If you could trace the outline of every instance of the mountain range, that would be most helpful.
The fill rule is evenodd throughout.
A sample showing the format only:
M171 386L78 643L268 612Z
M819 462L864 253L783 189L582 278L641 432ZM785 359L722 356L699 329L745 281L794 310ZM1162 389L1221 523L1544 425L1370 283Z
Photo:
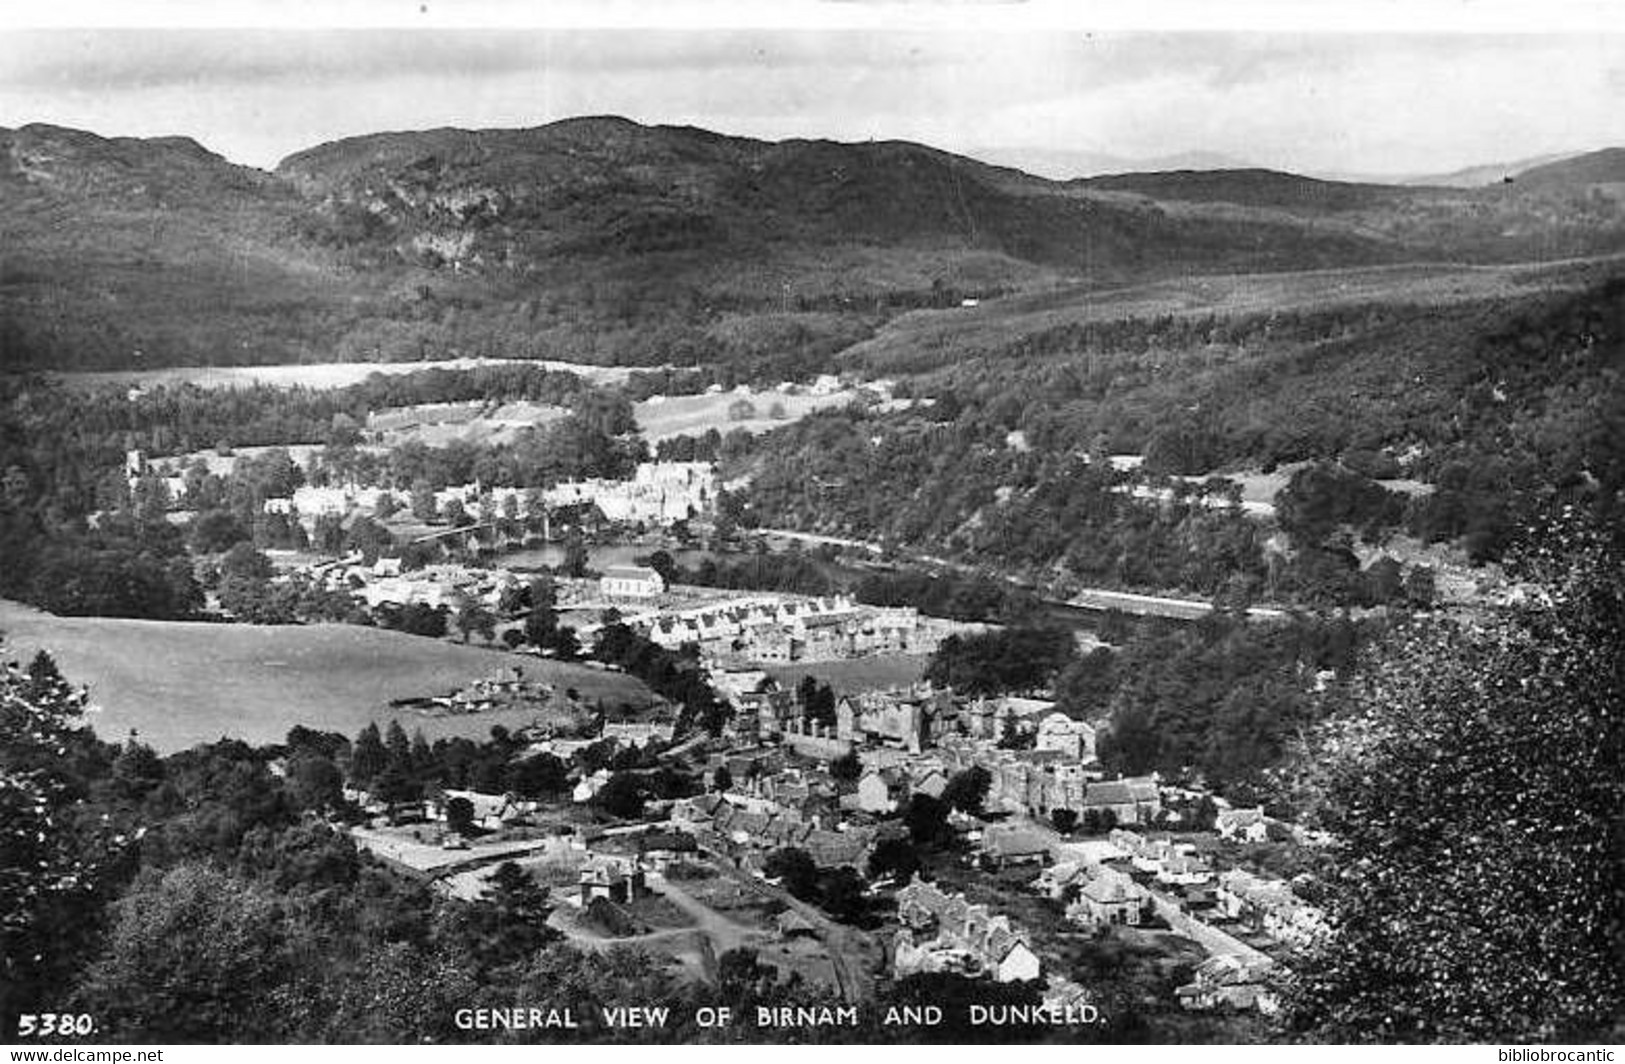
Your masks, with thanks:
M589 117L529 129L382 133L323 144L287 157L272 173L235 165L187 138L120 139L38 124L0 133L0 365L68 369L496 354L649 364L778 358L855 343L898 312L1063 285L1107 286L1181 276L1423 261L1509 262L1625 251L1625 150L1611 149L1530 168L1512 183L1477 189L1334 182L1260 169L1182 170L1059 181L906 142L759 141L684 127L652 127L613 117Z

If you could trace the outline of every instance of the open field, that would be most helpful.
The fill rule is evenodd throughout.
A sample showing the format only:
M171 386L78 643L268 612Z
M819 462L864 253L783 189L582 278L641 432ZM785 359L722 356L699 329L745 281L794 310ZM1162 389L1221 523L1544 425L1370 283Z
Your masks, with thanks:
M562 407L526 401L515 401L499 404L481 401L427 404L377 410L368 415L367 430L380 434L382 444L391 448L414 442L433 447L443 447L455 440L489 445L511 443L521 430L545 425L568 416L568 411Z
M343 388L363 381L372 374L396 375L434 369L466 370L484 366L510 365L519 362L542 366L549 370L571 372L598 384L619 384L633 372L627 368L555 361L478 358L459 358L410 362L347 362L221 367L175 367L150 370L82 372L53 374L67 383L91 387L109 385L145 387L166 384L191 384L205 388L248 387L258 383L281 388L300 386L319 390Z
M827 683L837 695L892 688L918 682L922 677L932 655L926 654L903 654L866 657L847 660L776 666L765 670L787 689L792 689L806 676L812 676L821 683Z
M859 396L855 390L844 390L825 395L791 394L770 390L744 393L733 391L710 394L651 398L635 404L636 420L645 437L652 442L669 437L702 435L714 428L724 435L738 428L754 434L771 431L822 409L845 406ZM730 406L743 399L755 408L755 416L739 419L730 418ZM775 404L782 406L784 416L777 418L769 416Z
M1163 317L1220 317L1309 310L1373 303L1433 306L1585 286L1585 271L1566 263L1477 266L1454 264L1416 264L1270 273L1201 275L1112 289L1068 286L986 302L977 307L907 313L887 325L875 337L846 349L840 357L875 374L925 371L948 363L961 355L1004 348L1016 337L1042 333L1065 325Z
M370 721L385 723L397 717L406 729L420 728L428 738L457 735L483 739L495 723L511 728L529 723L534 714L522 709L461 716L431 717L389 707L391 699L439 694L521 664L528 679L542 679L562 689L573 686L585 699L646 706L652 696L641 683L625 675L376 629L338 625L276 627L55 616L0 600L0 623L6 655L26 661L38 649L48 649L70 683L90 685L93 703L101 708L87 720L103 739L123 739L132 729L163 754L229 736L255 743L280 742L294 724L353 735Z

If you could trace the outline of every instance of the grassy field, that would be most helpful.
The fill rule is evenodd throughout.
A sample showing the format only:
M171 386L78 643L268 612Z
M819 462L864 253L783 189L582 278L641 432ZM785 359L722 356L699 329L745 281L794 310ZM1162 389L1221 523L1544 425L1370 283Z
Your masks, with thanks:
M739 428L754 434L767 432L795 421L817 410L848 405L857 395L856 391L846 390L827 395L793 395L772 391L753 391L748 394L733 392L659 398L641 401L635 405L635 416L644 436L651 441L682 435L702 435L713 428L724 434ZM750 401L758 416L735 420L730 417L729 408L740 399ZM775 404L782 405L784 416L777 419L768 415Z
M916 682L922 678L931 656L926 654L876 656L845 660L772 667L766 670L785 688L792 689L806 676L813 676L817 681L828 684L837 695L892 688Z
M1584 285L1584 275L1566 264L1523 264L1497 266L1418 264L1276 273L1200 275L1114 289L1068 286L986 302L977 308L909 312L889 323L871 339L849 347L840 358L873 374L926 371L977 351L1000 349L1016 336L1038 334L1064 325L1162 317L1223 317L1379 303L1437 306Z
M206 388L244 387L259 384L281 387L301 386L320 390L342 388L361 382L374 373L393 375L436 369L466 370L482 366L511 364L515 359L459 358L408 362L348 362L218 367L177 367L149 370L65 373L55 375L68 383L89 386L114 385L143 387L164 384L191 384ZM632 370L624 368L554 361L533 362L548 369L572 372L596 383L616 384L624 381Z
M544 679L562 689L573 686L585 699L645 706L652 696L642 684L628 676L376 629L337 625L273 627L52 616L14 603L0 601L0 630L6 635L0 653L26 661L41 647L51 653L69 682L89 684L97 710L88 721L103 739L123 739L133 730L162 753L229 736L255 743L280 741L294 724L353 735L369 722L398 718L406 729L420 728L428 738L458 735L483 739L495 723L511 728L531 722L533 714L521 709L439 718L389 708L391 699L444 694L475 679L499 675L519 663L529 679Z

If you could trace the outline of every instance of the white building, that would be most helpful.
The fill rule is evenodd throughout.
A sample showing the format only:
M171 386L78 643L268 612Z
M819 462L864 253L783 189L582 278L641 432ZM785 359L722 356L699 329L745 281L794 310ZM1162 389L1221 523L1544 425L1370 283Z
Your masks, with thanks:
M648 598L664 593L666 585L662 576L653 569L640 566L611 566L605 570L600 580L600 593L607 598Z

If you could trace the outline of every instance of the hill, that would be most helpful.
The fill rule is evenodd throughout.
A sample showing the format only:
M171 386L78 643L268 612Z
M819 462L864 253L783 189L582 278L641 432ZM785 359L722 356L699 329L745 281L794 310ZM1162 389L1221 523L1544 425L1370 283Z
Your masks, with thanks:
M229 736L255 744L279 742L295 724L353 735L368 723L400 719L405 728L420 727L429 738L454 735L483 739L495 723L513 728L530 722L530 713L514 711L432 718L390 708L391 699L438 695L521 664L528 677L575 689L586 699L643 706L653 697L641 683L626 676L377 629L337 625L276 627L55 616L0 600L0 650L26 662L38 648L47 650L75 683L87 683L99 711L86 720L105 741L120 741L135 729L143 741L163 754Z
M400 131L350 138L296 152L270 173L234 165L186 138L112 139L41 124L0 131L0 365L64 370L503 357L630 365L724 363L758 379L809 374L901 313L1071 285L1106 287L1209 274L1316 269L1431 260L1500 261L1591 254L1625 248L1625 210L1611 192L1582 194L1537 167L1525 187L1469 191L1329 182L1266 170L1174 171L1060 183L907 142L760 141L683 127L645 126L620 118L591 116L530 129Z
M1186 169L1163 172L1124 173L1089 178L1077 184L1093 189L1132 192L1155 199L1200 202L1221 202L1260 207L1274 207L1336 212L1394 202L1415 195L1414 191L1400 186L1323 180L1284 172L1256 169Z
M190 141L114 139L39 124L0 132L0 238L8 249L0 276L0 365L66 369L507 356L627 364L716 360L802 373L900 311L1070 282L1121 283L1175 273L1298 268L1387 261L1406 253L1378 237L1282 215L1236 216L1053 182L909 143L762 142L687 128L648 127L616 118L587 118L531 129L389 133L346 139L294 154L270 174L233 165Z
M1577 153L1565 152L1544 155L1507 162L1483 164L1440 174L1410 176L1399 180L1400 184L1440 187L1474 188L1498 184L1508 177L1515 177L1535 167L1571 158Z
M1569 157L1528 169L1517 175L1514 184L1523 189L1558 190L1584 190L1592 186L1625 184L1625 148L1616 147Z
M1245 162L1223 153L1195 151L1151 158L1131 158L1100 151L1030 147L980 147L967 150L967 155L993 165L1013 168L1053 180L1064 181L1106 174L1137 173L1177 170L1243 169L1248 166Z

